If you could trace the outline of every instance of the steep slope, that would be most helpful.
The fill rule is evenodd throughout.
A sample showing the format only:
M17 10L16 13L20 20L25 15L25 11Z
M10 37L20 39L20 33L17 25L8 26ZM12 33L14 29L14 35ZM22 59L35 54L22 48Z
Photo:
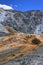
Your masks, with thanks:
M14 10L6 10L0 9L0 23L4 25L5 27L6 25L10 26L17 31L23 32L26 33L31 33L29 34L34 33L36 33L39 34L37 33L41 34L42 33L43 35L43 11L38 10L34 10L25 12L22 12ZM40 30L40 26L41 24L41 28Z

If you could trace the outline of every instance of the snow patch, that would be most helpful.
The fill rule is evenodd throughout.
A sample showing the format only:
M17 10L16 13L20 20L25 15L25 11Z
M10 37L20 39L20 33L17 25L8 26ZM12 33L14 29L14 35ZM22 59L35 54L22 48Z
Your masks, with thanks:
M13 9L11 6L0 4L0 8L7 10L12 9Z

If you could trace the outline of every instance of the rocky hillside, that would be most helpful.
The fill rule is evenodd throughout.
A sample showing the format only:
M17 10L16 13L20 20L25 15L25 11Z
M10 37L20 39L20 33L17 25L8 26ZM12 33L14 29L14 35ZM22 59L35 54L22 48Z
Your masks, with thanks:
M33 10L25 12L18 11L14 10L5 10L0 8L0 65L43 65L43 60L42 62L43 58L43 11L37 10ZM11 62L7 62L11 60L12 60Z
M13 28L14 30L26 33L30 33L31 34L32 33L43 34L43 11L37 10L35 10L24 12L13 10L8 10L0 9L0 23L4 25L5 26L9 26Z

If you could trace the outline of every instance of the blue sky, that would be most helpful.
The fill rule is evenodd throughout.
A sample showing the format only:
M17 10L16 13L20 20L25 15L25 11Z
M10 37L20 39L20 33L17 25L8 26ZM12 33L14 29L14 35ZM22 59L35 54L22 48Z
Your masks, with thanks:
M14 9L23 11L32 10L43 10L43 0L0 0L0 4L3 4L8 5L13 7Z

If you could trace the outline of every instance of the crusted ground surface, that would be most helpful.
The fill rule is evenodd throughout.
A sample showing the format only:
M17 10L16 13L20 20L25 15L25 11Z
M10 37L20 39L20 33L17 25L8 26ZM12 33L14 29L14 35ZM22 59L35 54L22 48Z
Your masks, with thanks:
M5 36L4 36L2 40L0 40L0 65L3 64L7 63L7 62L12 60L15 59L22 57L23 57L28 54L29 56L29 53L33 52L31 51L36 51L36 49L37 49L41 46L43 46L43 35L33 34L26 34L18 32L14 33L12 33ZM28 56L28 58L29 58L29 57ZM18 64L19 64L19 63L18 62ZM15 65L16 65L16 64L15 63Z

